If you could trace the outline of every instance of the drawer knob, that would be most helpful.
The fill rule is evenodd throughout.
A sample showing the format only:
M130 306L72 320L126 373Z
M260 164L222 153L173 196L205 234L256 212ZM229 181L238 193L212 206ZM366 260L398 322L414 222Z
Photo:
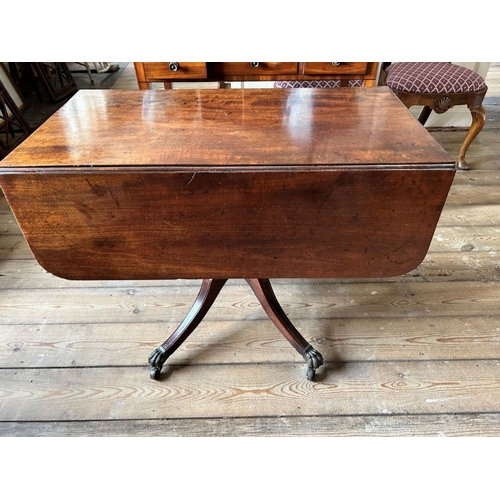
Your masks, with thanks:
M258 62L251 62L250 65L251 63L251 67L256 68L258 67L260 63Z
M170 71L174 72L178 71L179 67L179 66L178 62L171 62L170 61L169 66Z
M334 66L338 66L342 63L338 62L332 62L332 65Z

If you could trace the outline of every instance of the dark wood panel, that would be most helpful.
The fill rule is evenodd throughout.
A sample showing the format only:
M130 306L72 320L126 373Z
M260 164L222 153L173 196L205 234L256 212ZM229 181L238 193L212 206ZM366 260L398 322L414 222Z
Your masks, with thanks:
M345 75L361 75L365 73L369 64L365 62L304 62L304 75L336 75L340 74Z
M297 73L298 69L298 62L216 62L211 64L214 76L218 78L231 79L235 79L243 77L249 77L257 80L261 78L266 79L271 76L280 75L293 75Z
M3 188L34 254L42 266L55 275L70 279L132 279L292 277L380 277L404 274L417 266L425 256L454 174L452 169L296 172L292 171L214 172L189 173L135 171L130 169L125 173L9 174L2 179Z
M155 81L161 81L168 77L176 80L193 79L203 79L207 77L207 70L205 62L147 62L142 63L145 75L148 80Z
M120 91L82 90L39 128L11 154L0 163L0 172L15 167L87 167L168 166L178 168L193 167L192 172L250 166L320 168L327 166L352 166L358 168L404 168L428 165L447 165L453 169L453 160L414 118L387 87L348 89L236 89L230 90Z

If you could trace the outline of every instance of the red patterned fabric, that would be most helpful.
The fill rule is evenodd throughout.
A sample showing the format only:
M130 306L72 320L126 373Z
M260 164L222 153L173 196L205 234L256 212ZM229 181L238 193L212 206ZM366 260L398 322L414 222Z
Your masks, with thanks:
M275 87L282 88L335 88L340 87L341 81L339 80L307 80L303 81L275 81ZM361 87L363 83L363 80L349 80L348 85L350 87Z
M484 90L485 86L484 79L479 75L473 71L464 67L448 63L408 62L392 63L386 70L387 75L386 82L387 86L396 91L416 93L455 93L474 92Z

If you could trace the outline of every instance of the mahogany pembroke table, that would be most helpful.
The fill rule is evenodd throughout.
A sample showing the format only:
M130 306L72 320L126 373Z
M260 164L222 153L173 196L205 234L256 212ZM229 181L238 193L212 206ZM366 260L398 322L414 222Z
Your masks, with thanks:
M381 278L408 273L424 259L455 173L454 162L387 87L326 89L262 89L146 91L81 90L0 163L0 185L36 259L47 271L66 279L101 280L203 279L199 295L183 323L149 358L152 378L157 379L166 360L198 325L229 278L245 278L272 321L307 362L307 378L311 380L324 359L297 331L277 301L269 280L273 278Z

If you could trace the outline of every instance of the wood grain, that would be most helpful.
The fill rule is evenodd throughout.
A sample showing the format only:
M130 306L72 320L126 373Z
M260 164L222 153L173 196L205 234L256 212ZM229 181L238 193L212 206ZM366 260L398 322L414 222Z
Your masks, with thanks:
M82 420L174 418L224 417L334 415L356 415L408 413L500 412L500 364L498 360L478 360L474 361L451 361L336 364L328 365L328 372L316 382L306 381L302 364L185 366L181 369L171 368L167 379L160 383L148 379L148 369L126 367L74 369L22 369L0 370L0 412L3 421L30 420Z
M342 74L340 75L350 74L359 75L365 73L367 69L368 63L357 62L353 63L337 63L339 65L334 65L335 63L322 62L306 62L303 66L304 75L329 75Z
M496 413L464 414L404 415L346 416L225 418L137 420L109 421L58 422L56 427L52 422L0 422L0 435L8 437L28 437L32 436L61 437L95 436L100 437L211 437L264 437L268 436L283 437L468 437L497 437L500 433L500 415Z
M424 259L453 176L453 171L444 169L398 171L266 172L145 173L139 170L130 169L122 173L13 174L5 176L1 182L16 216L38 262L51 273L69 279L132 279L292 277L380 277L404 274L417 266Z
M82 90L52 116L11 154L0 163L2 173L11 168L68 167L152 166L195 167L196 172L214 168L260 166L273 167L353 165L391 165L402 169L412 165L453 165L453 160L411 115L390 90L384 87L369 88L330 89L258 89L151 91L122 91Z
M361 361L377 362L406 359L423 360L448 360L497 359L500 339L500 316L492 314L481 316L463 314L445 318L438 316L398 318L369 318L297 319L295 325L323 355L326 361L349 363ZM2 336L0 342L0 366L6 368L43 368L127 366L146 367L149 354L174 330L178 323L174 318L164 322L107 322L68 323L14 324L2 325ZM180 366L187 364L192 365L246 363L298 363L301 359L269 321L258 319L244 322L240 319L226 320L212 318L203 322L169 360L169 364Z
M353 283L345 285L319 280L300 284L290 283L280 286L276 294L286 313L293 310L292 319L323 319L363 317L384 318L439 315L447 317L459 314L484 315L494 310L500 295L500 282L463 282L458 288L454 282L406 283ZM131 318L135 321L161 321L165 317L180 321L195 299L198 286L184 287L175 296L175 300L164 300L163 287L153 287L128 289L78 288L46 290L41 300L38 290L12 290L2 295L4 299L0 320L1 324L11 324L19 321L18 313L22 314L24 324L35 324L41 322L59 323L65 310L74 322L101 321L126 322ZM247 287L229 282L209 312L224 320L231 320L238 316L249 320L267 318L258 302Z

